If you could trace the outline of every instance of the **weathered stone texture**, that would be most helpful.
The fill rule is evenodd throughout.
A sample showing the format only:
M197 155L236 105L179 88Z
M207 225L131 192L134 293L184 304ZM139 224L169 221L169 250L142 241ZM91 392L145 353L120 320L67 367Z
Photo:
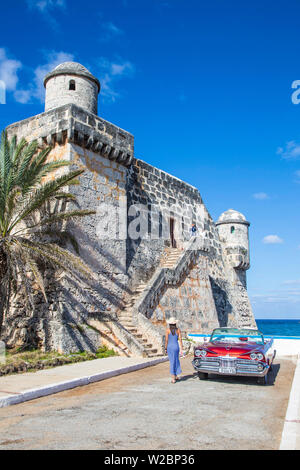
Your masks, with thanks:
M65 105L8 126L7 131L8 137L16 135L19 140L23 137L28 140L38 140L40 146L60 144L67 142L77 144L83 148L88 149L113 161L121 162L124 167L130 165L133 157L133 152L134 140L131 134L87 111L73 104L67 104Z
M54 70L47 74L44 80L44 84L46 89L45 106L45 111L57 108L65 104L73 103L94 114L97 114L97 110L98 94L100 90L100 82L84 67L80 64L72 62L67 62L56 67Z
M95 101L99 86L95 78L85 69L68 63L72 70L64 75L65 65L52 73L46 82L47 92L46 112L7 127L8 137L16 135L19 140L23 137L28 140L37 139L41 148L48 144L53 146L49 159L63 159L86 171L80 177L80 186L71 187L81 209L93 209L97 212L68 226L78 241L81 256L94 272L94 280L88 282L81 279L70 280L67 275L49 276L49 305L37 296L37 308L28 318L24 313L23 306L16 299L3 336L9 344L20 344L29 338L46 349L69 351L80 349L95 350L101 342L112 346L122 354L146 354L141 337L162 353L164 329L169 317L175 316L184 332L209 332L216 326L256 326L246 288L246 270L250 266L248 231L249 223L241 213L232 210L226 211L215 224L204 204L198 189L134 157L134 139L131 134L97 116ZM164 266L163 262L172 252L172 247L177 250L173 265ZM67 86L75 69L76 90L68 90ZM192 237L190 230L192 222L197 226L196 238ZM143 235L136 237L130 236L133 229ZM130 331L138 329L136 336Z
M98 93L97 86L94 82L85 79L81 77L77 77L73 76L76 86L76 90L69 91L69 85L71 76L69 77L61 76L53 77L48 83L46 91L46 101L45 112L59 107L65 104L72 102L92 113L97 115L97 97Z
M128 271L132 276L134 285L141 279L145 280L152 275L165 248L171 245L169 226L169 219L173 218L175 222L174 232L176 247L183 249L186 241L190 238L189 230L192 222L196 223L198 234L210 240L216 252L216 256L221 256L220 242L217 238L216 229L211 218L204 205L199 191L194 187L140 160L134 159L128 171L127 188L127 196L128 208L134 205L142 205L148 208L152 214L156 211L158 215L149 221L149 238L135 241L128 237L127 244L127 263ZM132 217L128 216L128 225L136 215ZM166 224L163 225L162 218Z

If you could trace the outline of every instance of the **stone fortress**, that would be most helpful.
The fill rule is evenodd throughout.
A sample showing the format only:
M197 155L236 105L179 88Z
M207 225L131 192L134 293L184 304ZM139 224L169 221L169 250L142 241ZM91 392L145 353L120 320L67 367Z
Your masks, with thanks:
M7 127L8 137L37 139L40 147L52 145L50 158L67 160L86 171L80 177L80 185L71 188L81 209L95 209L97 213L72 224L71 228L80 246L80 255L93 271L96 279L85 283L73 280L64 275L49 280L49 301L46 305L42 299L28 318L17 304L6 322L5 339L8 344L22 344L30 334L39 347L66 352L80 350L95 350L103 343L122 354L150 357L162 354L166 321L172 316L176 317L182 332L208 333L216 326L256 327L246 288L246 270L250 267L248 229L250 224L241 213L231 209L223 213L215 224L205 206L198 189L135 157L133 135L98 116L97 106L100 83L84 66L73 62L66 62L58 66L44 78L46 92L45 112ZM197 226L194 235L190 230L192 222Z

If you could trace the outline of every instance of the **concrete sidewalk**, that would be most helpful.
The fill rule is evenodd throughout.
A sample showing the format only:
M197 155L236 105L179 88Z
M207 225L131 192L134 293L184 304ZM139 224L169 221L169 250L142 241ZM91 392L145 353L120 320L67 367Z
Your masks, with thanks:
M300 450L300 355L298 355L298 358L293 381L290 393L289 401L287 410L285 420L280 447L280 450Z
M12 375L0 377L0 407L9 406L69 389L99 381L115 376L158 364L168 360L168 356L159 357L154 359L115 356L113 357L99 359L66 365L34 372Z

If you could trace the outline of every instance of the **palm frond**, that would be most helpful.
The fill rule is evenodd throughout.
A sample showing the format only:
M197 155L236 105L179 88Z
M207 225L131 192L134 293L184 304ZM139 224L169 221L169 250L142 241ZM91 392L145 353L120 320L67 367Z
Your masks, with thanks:
M82 174L84 170L74 170L42 185L31 194L25 199L25 203L23 209L17 214L15 218L12 222L7 230L8 233L11 232L14 227L32 213L40 209L47 201L51 197L55 196L55 193L65 186L66 186L76 177Z
M29 143L23 138L19 143L15 137L9 140L5 131L1 134L0 151L0 272L1 276L0 289L0 333L4 312L8 312L10 299L12 292L20 294L22 291L25 310L34 309L36 294L36 290L41 292L45 301L47 301L47 295L44 277L44 270L48 267L65 271L70 277L81 279L94 279L93 272L78 255L79 247L75 237L68 228L68 222L87 216L95 214L95 210L68 209L69 204L77 204L75 195L68 191L69 186L80 184L79 177L84 171L78 169L64 170L58 174L57 170L70 166L71 162L65 160L51 161L50 156L50 146L38 152L38 142L34 141ZM72 244L76 254L65 248L68 242Z

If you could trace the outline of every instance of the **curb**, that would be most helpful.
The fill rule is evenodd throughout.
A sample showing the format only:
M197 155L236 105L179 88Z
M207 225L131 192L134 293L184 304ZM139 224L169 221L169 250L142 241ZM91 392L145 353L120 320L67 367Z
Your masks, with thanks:
M21 392L12 396L8 395L0 399L0 408L17 404L27 401L53 394L74 388L87 385L93 383L123 374L129 373L137 370L156 365L160 363L168 361L168 357L165 356L157 359L113 370L106 371L88 376L57 383L38 388L28 390L24 392Z
M297 449L297 439L300 439L300 355L298 355L297 363L295 371L287 409L279 450L300 450L300 448Z

